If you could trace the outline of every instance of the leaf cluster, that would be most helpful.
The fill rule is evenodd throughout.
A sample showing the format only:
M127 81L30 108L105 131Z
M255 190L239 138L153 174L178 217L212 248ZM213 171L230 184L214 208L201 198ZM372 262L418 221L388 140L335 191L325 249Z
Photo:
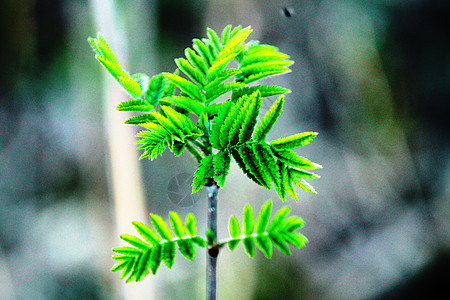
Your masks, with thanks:
M234 250L241 241L245 251L250 257L254 256L256 247L268 258L272 258L273 249L272 244L277 249L286 255L290 255L290 251L288 244L301 249L308 241L306 237L296 232L299 228L303 227L304 223L302 219L296 216L287 217L292 209L286 205L275 213L269 223L269 219L271 215L272 201L267 201L262 207L255 221L252 207L249 205L244 206L242 221L242 231L236 216L231 216L229 223L229 231L231 238L221 243L221 245L227 244L230 250Z
M229 24L219 36L213 29L207 28L207 38L193 40L193 47L185 49L185 58L176 59L177 70L173 73L161 73L150 78L144 74L129 75L122 68L103 37L99 34L97 38L89 40L98 60L119 82L133 99L119 103L117 110L144 112L129 119L125 123L139 125L145 129L137 134L139 147L144 151L141 157L155 158L168 148L177 156L182 154L185 149L192 153L199 163L193 184L193 192L199 191L212 177L220 187L224 186L232 157L245 174L253 181L259 185L269 189L273 186L282 200L286 199L286 194L297 200L293 186L298 186L306 192L316 192L305 180L320 177L306 170L322 167L298 155L292 149L306 145L316 137L317 133L306 132L269 142L265 139L281 113L285 97L280 96L259 122L257 122L262 102L267 97L289 93L288 89L276 86L258 85L253 83L260 79L289 72L289 66L293 63L286 54L282 53L274 46L260 44L256 41L245 42L252 28L233 27ZM225 97L225 101L218 100Z
M127 281L140 281L151 272L155 275L162 262L170 269L173 266L177 250L188 260L193 260L195 255L196 251L194 246L204 248L207 243L205 239L197 235L196 221L194 215L190 213L186 217L184 224L179 216L176 212L169 212L170 228L160 216L154 214L150 214L150 219L154 229L140 222L133 221L132 223L141 238L126 233L119 237L131 245L112 249L118 254L112 258L119 262L113 267L112 271L122 271L121 276L121 280L128 276Z
M290 255L288 244L301 249L307 241L306 237L296 231L302 227L304 223L302 219L296 216L288 216L291 209L287 206L281 208L271 218L272 202L268 200L262 207L255 221L252 208L249 204L244 207L242 222L242 230L236 217L232 216L229 221L229 238L218 243L212 238L205 238L197 235L196 222L195 218L190 212L186 217L184 224L176 212L169 212L169 220L170 226L158 215L150 214L150 219L153 229L140 222L132 222L140 237L126 234L120 235L121 239L131 245L112 249L117 253L113 258L118 263L112 268L114 272L121 271L121 279L127 278L127 282L143 280L150 272L155 275L162 262L170 269L174 263L177 250L188 260L193 260L196 253L195 247L201 247L220 248L226 245L233 251L241 241L245 251L252 258L255 254L255 249L258 248L267 258L271 258L273 251L273 246L286 255Z

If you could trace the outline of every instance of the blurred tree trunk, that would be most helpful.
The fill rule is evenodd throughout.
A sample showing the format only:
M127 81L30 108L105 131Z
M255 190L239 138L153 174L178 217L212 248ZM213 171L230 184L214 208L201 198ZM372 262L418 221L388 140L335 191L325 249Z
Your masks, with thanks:
M109 164L110 184L110 191L113 197L115 225L115 236L132 231L132 220L145 221L147 216L145 207L143 186L141 179L141 172L138 162L138 154L134 142L134 129L130 126L125 126L124 121L131 116L124 113L118 113L114 108L127 97L118 84L107 72L103 72L104 76L103 95L104 124L108 146L109 155L107 159ZM135 11L143 6L142 0L132 4L136 8L131 11L137 13L130 16L130 10L126 9L117 9L117 3L112 0L90 0L90 6L98 31L102 32L124 68L126 69L127 65L128 42L122 25L126 19L133 19L132 24L139 23L139 27L145 27L144 33L149 30L148 23L136 22L140 15L146 15L152 12ZM116 291L122 294L116 297L120 299L154 299L153 281L148 280L144 283L126 284L115 276L117 286ZM117 245L121 244L118 239Z

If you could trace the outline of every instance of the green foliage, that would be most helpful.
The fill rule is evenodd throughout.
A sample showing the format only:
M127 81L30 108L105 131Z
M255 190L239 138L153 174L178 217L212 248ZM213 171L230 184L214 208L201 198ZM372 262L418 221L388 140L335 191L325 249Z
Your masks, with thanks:
M273 158L269 160L271 170L261 169L260 163L266 162L268 153L266 147L252 145L253 141L264 145L266 137L282 110L283 98L279 98L274 108L270 110L258 125L255 135L252 137L262 101L266 97L285 94L291 92L283 87L260 85L248 86L248 83L267 77L289 72L288 66L293 63L286 54L280 52L276 47L260 44L256 41L244 43L253 29L239 26L233 28L229 24L219 36L213 29L207 28L207 39L194 39L192 48L185 48L185 58L174 59L178 69L173 73L163 72L152 77L139 73L130 76L121 67L116 57L101 34L94 39L89 37L89 42L96 53L96 57L102 64L133 98L118 105L117 109L121 111L136 111L144 114L129 118L125 123L142 126L145 130L138 133L140 148L144 150L142 157L155 158L168 148L176 155L181 155L187 148L194 156L198 162L212 154L214 149L222 152L210 161L218 165L207 168L215 171L198 170L198 176L212 176L222 187L225 183L229 167L229 157L235 157L241 153L246 154L245 159L238 159L238 163L246 174L257 183L267 188L280 175L274 175ZM274 147L280 150L291 145L301 145L297 142L288 140L284 142L274 142ZM193 191L198 191L209 178L205 177L194 182ZM188 121L190 114L203 118L195 125ZM161 107L172 107L178 114L168 111ZM259 161L251 154L259 150ZM233 60L237 62L237 67L228 67ZM221 102L213 103L224 97L226 105ZM186 119L179 114L188 114ZM273 174L271 179L264 175ZM206 168L203 163L198 168ZM278 184L274 186L280 190ZM228 159L223 161L220 157ZM286 159L281 161L286 164Z
M186 148L198 162L191 190L196 192L206 185L214 182L222 188L229 173L232 158L248 178L257 184L268 189L274 188L282 201L286 201L286 194L298 201L294 185L306 192L317 193L306 180L320 177L308 171L322 167L296 154L293 149L307 145L318 135L314 132L304 132L267 142L268 135L283 111L284 95L291 91L277 86L259 85L255 82L261 79L290 72L289 66L293 63L288 56L275 47L254 41L245 42L253 29L228 25L219 36L213 29L207 28L207 39L193 39L193 46L184 50L185 58L174 59L177 69L172 73L164 72L151 77L141 73L130 75L122 69L116 57L101 34L89 40L97 59L128 93L133 98L118 104L117 111L133 111L141 113L128 119L125 124L138 125L144 129L137 134L139 147L144 151L141 157L153 160L167 148L175 155L180 156ZM174 211L169 213L170 228L161 217L151 214L150 219L153 228L138 222L132 222L141 238L125 234L120 237L130 245L113 249L117 254L113 258L119 262L113 267L113 271L122 271L121 276L129 281L140 281L149 273L155 274L162 261L170 269L173 265L177 250L190 261L195 257L195 246L217 248L227 245L233 251L241 241L247 255L253 257L257 248L268 258L272 257L273 246L284 254L290 255L289 244L301 249L308 240L295 231L303 226L303 222L299 217L289 216L290 208L284 207L275 213L271 219L272 202L268 201L262 207L255 221L252 207L248 205L244 208L241 228L237 217L231 216L229 223L229 239L218 243L213 232L208 228L205 238L197 236L195 216L188 214L184 223ZM268 111L258 120L262 103L271 96L279 96Z
M203 248L207 245L207 241L202 237L196 235L197 230L195 218L192 214L188 214L184 224L176 212L171 211L169 215L171 231L163 219L159 215L150 214L150 219L154 229L142 223L136 221L132 223L141 238L126 234L121 235L120 238L132 246L125 246L112 249L117 254L112 258L119 262L113 267L113 271L122 271L121 276L121 280L128 276L126 280L128 282L141 280L150 273L156 274L162 261L169 269L173 266L176 254L176 246L178 246L178 250L187 260L193 260L195 256L195 246Z
M256 223L253 214L253 209L249 204L244 207L242 222L242 235L238 220L235 216L231 216L229 222L229 230L230 238L220 243L221 246L227 244L230 250L234 250L241 241L245 251L252 258L255 254L255 245L267 258L271 258L273 252L271 247L273 246L286 255L290 255L290 251L288 244L298 248L302 248L308 240L302 235L296 232L296 230L302 228L304 223L302 219L295 216L287 217L291 209L286 206L277 211L269 222L272 206L272 201L267 201L262 207L257 217Z
M195 247L221 247L228 245L229 250L234 250L241 241L246 253L252 258L255 254L255 249L258 248L267 258L271 258L273 251L273 246L286 255L291 254L288 244L301 249L308 241L306 237L296 231L302 227L304 223L302 219L296 216L289 216L290 208L286 206L277 211L271 218L272 202L268 200L261 208L255 221L253 208L249 204L244 207L241 227L236 216L231 216L229 222L229 233L230 237L220 242L216 242L211 232L206 231L206 238L197 235L196 221L194 215L190 213L187 215L184 224L177 212L169 211L169 220L170 226L158 215L150 214L150 218L153 229L145 224L136 221L132 223L140 237L126 234L120 235L121 239L131 245L112 249L118 255L112 256L118 263L113 267L112 271L121 271L121 280L127 277L126 282L140 281L151 272L154 276L159 268L162 262L170 269L174 265L177 249L187 260L193 260L196 253Z

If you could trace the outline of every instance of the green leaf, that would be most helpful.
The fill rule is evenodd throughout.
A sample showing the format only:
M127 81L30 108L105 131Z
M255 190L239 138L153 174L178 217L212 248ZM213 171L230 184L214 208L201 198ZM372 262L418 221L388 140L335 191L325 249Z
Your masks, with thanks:
M197 233L196 221L195 217L192 213L188 213L185 220L185 226L186 232L189 236L194 237Z
M223 29L222 34L222 45L223 45L227 43L230 35L230 30L231 32L232 25L228 25Z
M191 239L181 239L176 241L179 248L180 253L184 256L189 260L193 260L193 259L195 255L195 249L193 243Z
M281 180L280 191L277 191L282 201L285 201L285 195L286 193L296 201L298 201L298 199L294 189L292 186L292 181L288 173L286 165L279 161L278 164L280 172L281 178Z
M130 124L137 125L145 123L154 122L158 123L157 122L156 118L150 114L143 114L139 115L131 117L125 121L125 124Z
M197 131L194 124L192 122L187 116L180 113L168 106L161 106L161 109L168 120L183 133L183 135L188 137L193 136L197 137L198 136ZM182 139L184 139L182 135L178 136Z
M154 126L154 124L140 124L144 127L155 131L159 131L162 129L159 127L163 127L165 131L169 133L168 136L173 138L174 136L178 137L181 142L184 142L184 138L187 136L183 133L183 129L182 127L184 122L180 120L177 120L177 118L182 118L182 115L169 107L162 106L161 110L163 114L155 112L149 112L157 119L159 126ZM166 113L171 113L170 118L169 116L165 117ZM190 120L186 124L190 123L193 128L194 126Z
M277 164L279 168L280 176L280 185L277 187L276 185L276 191L282 201L285 202L286 200L286 193L288 188L289 188L293 189L291 185L291 182L288 175L286 167L282 162L278 161ZM295 190L294 193L295 195Z
M195 53L192 49L188 48L186 48L185 51L185 55L190 64L203 74L205 77L208 70L208 68L205 63L203 59Z
M304 221L300 218L296 216L291 216L286 219L279 228L279 231L287 231L292 232L304 226Z
M134 98L138 98L141 93L141 89L138 83L131 78L120 66L118 63L110 61L103 57L97 56L97 59L107 70L120 84L125 90L129 94Z
M208 115L209 120L214 119L214 117L218 115L222 108L225 103L216 103L212 104L208 105L210 106L205 107L205 109Z
M160 103L168 105L175 105L175 106L186 110L198 116L200 116L202 111L203 111L204 107L201 103L190 98L182 96L173 96L169 97L165 97L160 99Z
M184 73L196 84L200 87L203 88L207 83L201 72L197 69L192 66L186 59L180 58L175 60L175 62L180 70Z
M200 89L200 88L191 82L177 75L170 73L163 73L166 78L175 85L183 92L194 99L199 101L203 103L205 100L205 98Z
M141 252L139 249L131 247L119 247L117 248L113 248L112 251L118 253L118 254L122 254L124 256L135 256Z
M253 138L256 141L265 141L267 135L270 131L280 115L281 114L284 102L284 97L280 96L278 99L271 107L266 113L260 121L257 126L254 133Z
M225 119L226 119L233 104L232 102L227 102L222 105L220 110L217 116L213 119L213 123L210 137L211 145L215 148L221 150L223 150L220 143L220 135L223 124Z
M259 180L258 178L257 178L250 172L241 156L240 152L238 150L234 149L232 149L231 152L233 157L235 161L239 167L247 177L253 181L257 184L261 186L263 186L263 185Z
M295 179L293 179L294 184L301 188L302 189L306 192L310 192L316 194L317 194L317 191L309 184L303 179L302 178L298 179L293 178Z
M128 266L129 262L129 259L127 259L122 261L121 261L117 264L113 266L112 271L112 272L116 272L122 270L120 269L124 269Z
M168 241L163 244L162 245L162 259L167 268L171 269L174 263L176 254L175 242L171 241Z
M91 45L94 50L98 55L103 57L107 60L112 62L119 63L116 57L110 48L106 40L101 33L98 33L96 39L94 39L90 38L89 41Z
M155 246L151 249L151 253L149 261L149 263L150 261L149 268L154 276L155 275L163 259L162 246L159 245Z
M240 241L239 239L240 233L240 229L238 219L234 215L230 217L229 224L229 233L233 240L229 241L228 244L229 249L232 251L236 248Z
M226 66L234 59L237 54L238 53L230 53L226 56L223 56L219 59L214 61L208 71L206 75L208 79L208 81L211 81L218 77L219 72L223 71Z
M135 136L140 137L144 138L135 142L142 145L137 148L146 150L141 156L140 159L145 158L143 157L148 157L152 160L164 151L167 146L168 139L167 134L160 131L142 131ZM146 126L152 123L148 123L144 124L140 124ZM164 129L161 125L160 128Z
M253 257L255 254L255 242L254 237L250 236L247 237L242 240L242 241L244 248L245 252L250 256L248 257Z
M273 151L273 152L277 159L289 166L304 169L315 169L322 168L322 166L318 164L311 162L307 159L303 157L298 156L296 153L290 150L286 150L276 151L277 150Z
M240 82L233 82L231 83L225 83L218 85L214 86L214 87L207 90L205 94L206 99L205 103L209 104L211 102L221 96L229 92L242 87L246 85Z
M182 142L175 140L173 141L173 145L169 145L171 151L173 152L175 156L179 156L183 153L186 146L186 142Z
M167 80L162 73L154 76L149 80L148 87L144 95L144 99L150 104L154 106L158 104L160 99L161 99L168 84Z
M131 275L133 279L137 282L143 280L146 275L148 275L149 271L149 267L151 266L153 261L152 262L151 256L153 252L153 249L149 249L145 251L144 251L138 259L135 264L134 269Z
M214 178L216 181L219 187L223 187L230 168L230 164L231 160L229 153L225 151L221 151L214 155L213 161L214 171Z
M159 216L155 214L150 214L150 219L152 224L155 229L160 235L164 240L169 241L172 239L172 235L169 229L163 219Z
M247 84L261 79L264 78L290 72L291 70L288 68L284 67L280 67L272 70L255 72L257 70L251 70L256 73L249 73L247 77L244 77L243 82Z
M159 244L160 243L160 239L156 233L149 227L141 222L133 221L132 223L138 233L149 243L154 246Z
M208 84L204 87L205 91L209 91L213 89L223 82L232 77L236 75L241 73L241 71L237 69L231 68L229 69L225 69L218 71L214 80L208 82Z
M262 207L258 215L255 227L255 232L259 235L263 233L264 232L270 217L272 207L272 203L271 201L267 201Z
M272 245L269 237L261 235L256 237L256 244L257 246L266 257L267 258L271 258L272 256Z
M286 255L290 255L290 250L282 236L278 233L270 233L269 236L272 242L277 249Z
M201 57L207 68L210 68L213 62L210 52L208 48L201 40L197 39L193 39L193 46L199 56Z
M234 100L246 95L254 93L255 91L259 91L261 95L262 98L267 97L289 93L292 92L288 89L287 89L276 86L256 85L258 86L252 86L250 87L246 86L242 88L238 89L234 91L233 92L231 99Z
M192 189L192 193L194 193L201 189L208 181L208 180L214 176L214 168L213 164L214 154L213 156L212 154L207 156L201 160L197 167L197 170L194 175L193 185Z
M169 214L170 223L173 230L173 231L178 238L182 238L185 234L185 230L182 222L179 216L176 212L172 211L170 211Z
M241 108L239 103L236 104L236 105L232 103L229 110L228 114L224 120L224 121L220 129L220 134L219 139L220 145L220 149L227 149L230 144L229 143L229 138L230 132L233 126L237 121Z
M320 178L320 176L316 174L302 170L301 170L290 168L289 171L289 175L294 178L307 178L311 179Z
M247 37L252 31L251 27L250 26L243 29L236 27L230 35L228 40L226 44L223 45L223 47L218 56L219 59L227 56L234 52L239 52L243 49L240 47L238 47Z
M133 269L134 263L134 259L130 259L122 262L126 265L124 265L123 270L120 276L120 279L124 279L126 276L130 274ZM113 271L116 271L114 268L113 269ZM118 271L119 269L116 270Z
M146 243L140 239L134 236L126 234L123 234L119 237L123 240L127 242L133 246L139 249L144 251L150 248L150 245Z
M232 238L236 238L239 237L240 233L240 229L239 222L236 216L235 217L234 215L230 217L229 224L229 233Z
M301 133L290 136L272 141L271 144L272 147L277 150L287 150L292 149L298 147L304 146L310 143L318 134L319 133L313 132L304 132L302 133Z
M252 53L254 49L259 48L265 48L265 47L258 46L260 47L255 47L251 48L251 50L247 52L244 58L241 63L241 66L248 66L257 63L265 62L284 61L289 58L289 55L279 52L274 46L274 49L262 49L256 53Z
M197 128L201 130L204 134L205 136L209 136L210 132L210 123L208 115L206 112L202 112L198 120L197 124Z
M219 53L222 47L222 46L217 35L215 31L210 28L207 28L207 35L210 41L212 46L213 46L216 53Z
M281 234L286 242L287 242L295 247L300 248L304 247L308 240L302 235L298 233L294 232L284 231L285 232L281 232Z
M290 213L291 209L290 207L286 206L276 212L276 213L273 217L267 229L267 232L271 233L277 230L287 215Z
M203 237L195 236L196 237L192 237L192 241L198 246L202 248L205 248L207 246L207 242Z
M231 251L233 251L238 245L240 241L239 239L235 240L232 240L228 241L228 246Z
M149 102L139 99L132 99L134 100L130 100L122 102L118 105L116 109L119 111L131 111L144 112L148 112L150 111L155 107L151 105L147 103Z
M259 59L255 59L253 63L247 64L245 64L241 63L240 69L243 74L243 76L246 76L260 72L276 70L282 69L288 66L293 64L293 61L285 60L278 60L274 61L272 60L266 61L262 61Z
M243 217L243 232L246 237L251 236L252 232L253 234L254 225L254 221L253 212L251 207L248 203L244 208Z
M249 96L248 96L246 101L249 102L248 108L244 110L245 120L241 123L240 130L238 138L239 143L243 143L247 141L252 137L253 131L255 127L257 117L259 113L262 99L259 91L257 91ZM233 141L236 139L232 139Z
M259 170L262 175L265 179L267 183L274 182L275 186L280 186L281 185L279 169L274 158L269 146L264 143L255 143L251 146L253 146L253 152L256 158L259 163L258 165L260 166Z
M238 152L240 157L244 163L245 169L244 173L251 179L255 178L258 181L254 181L267 189L270 189L271 179L260 164L258 160L256 159L256 155L252 146L252 144L244 144L238 148ZM233 156L236 161L239 163L234 155ZM247 175L251 173L253 177Z

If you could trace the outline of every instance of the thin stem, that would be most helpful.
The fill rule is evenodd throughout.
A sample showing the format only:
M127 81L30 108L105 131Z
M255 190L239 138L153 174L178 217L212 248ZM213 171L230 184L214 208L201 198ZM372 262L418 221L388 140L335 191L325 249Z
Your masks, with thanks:
M206 155L207 148L206 146L197 140L190 140L193 144L202 150Z
M217 202L218 188L217 184L214 180L210 180L206 186L208 202L207 219L207 228L210 229L214 237L214 244L217 239ZM209 247L207 254L207 285L206 289L207 295L206 300L216 300L216 283L217 281L216 270L218 251L219 249L216 247Z
M196 159L198 163L202 160L202 156L201 155L193 146L188 143L186 143L186 148Z

